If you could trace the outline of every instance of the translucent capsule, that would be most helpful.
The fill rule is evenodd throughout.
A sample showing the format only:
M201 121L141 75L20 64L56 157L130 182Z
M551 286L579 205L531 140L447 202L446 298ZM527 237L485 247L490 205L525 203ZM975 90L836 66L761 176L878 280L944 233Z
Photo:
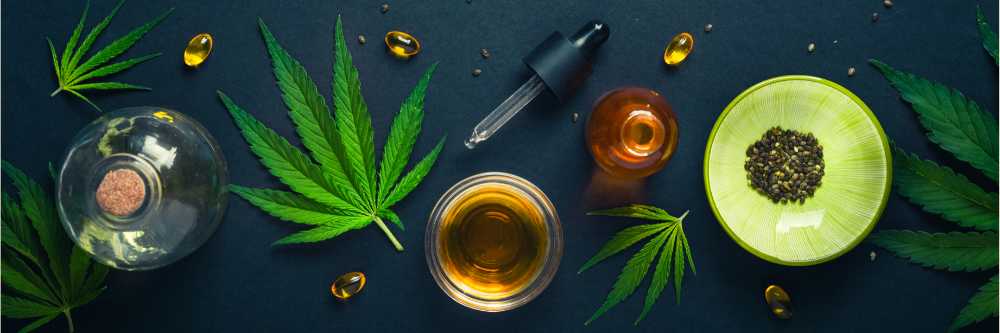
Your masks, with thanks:
M790 308L790 295L783 289L776 285L769 285L764 292L765 300L773 314L780 319L790 319L792 315Z
M338 277L331 286L331 292L333 296L341 300L345 300L361 292L364 287L366 282L366 278L364 274L360 272L349 272Z
M403 59L407 59L419 53L421 49L421 46L418 40L410 34L400 31L390 31L385 36L384 41L390 53L399 58Z
M183 59L186 66L193 67L197 67L205 61L211 53L214 41L212 36L207 33L202 33L193 37L189 42L185 49L184 48Z
M685 60L692 51L694 46L694 38L690 33L682 32L674 37L666 47L663 56L663 61L668 65L674 66L679 64Z

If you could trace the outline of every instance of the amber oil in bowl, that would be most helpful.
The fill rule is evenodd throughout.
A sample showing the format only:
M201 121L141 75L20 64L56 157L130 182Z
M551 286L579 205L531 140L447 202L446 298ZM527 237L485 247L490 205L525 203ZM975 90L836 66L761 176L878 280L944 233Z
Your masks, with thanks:
M551 280L558 266L562 250L561 226L554 208L543 192L523 178L504 173L482 173L465 179L456 184L441 197L433 210L426 232L425 247L429 268L437 283L447 295L459 303L473 309L490 312L504 311L518 307L538 296Z

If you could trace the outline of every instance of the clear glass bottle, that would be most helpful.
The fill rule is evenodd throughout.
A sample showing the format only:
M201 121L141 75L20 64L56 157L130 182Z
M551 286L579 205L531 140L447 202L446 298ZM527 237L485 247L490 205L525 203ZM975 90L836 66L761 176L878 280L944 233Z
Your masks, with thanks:
M221 151L207 130L194 120L176 111L153 107L133 107L107 113L81 130L67 150L57 179L57 207L65 229L76 243L97 260L112 267L125 270L143 270L156 268L173 262L191 253L205 242L218 226L227 202L227 167Z

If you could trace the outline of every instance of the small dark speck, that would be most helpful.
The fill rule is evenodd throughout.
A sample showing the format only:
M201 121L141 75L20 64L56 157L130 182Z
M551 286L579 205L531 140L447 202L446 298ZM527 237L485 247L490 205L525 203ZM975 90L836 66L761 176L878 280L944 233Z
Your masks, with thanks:
M360 44L364 44L366 43L366 39L364 35L358 35L358 41Z
M384 14L388 12L390 8L389 4L385 3L386 4L382 4L380 8L381 12L382 13Z
M484 48L480 50L480 55L483 57L481 58L488 59L490 56L490 54L488 50Z
M876 13L872 13L871 20L873 23L878 21L879 19L879 15L876 11Z
M572 120L572 123L577 123L579 118L579 113L577 113L573 112L571 120Z
M477 68L472 71L472 75L475 77L481 76L482 70L478 68Z

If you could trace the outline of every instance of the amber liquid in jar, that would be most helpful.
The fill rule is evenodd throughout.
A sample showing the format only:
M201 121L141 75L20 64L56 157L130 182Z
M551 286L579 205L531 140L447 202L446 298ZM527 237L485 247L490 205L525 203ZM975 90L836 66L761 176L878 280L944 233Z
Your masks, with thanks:
M492 184L484 184L472 189L452 205L442 218L438 249L444 271L455 284L466 293L482 299L495 300L504 299L521 291L535 279L544 265L548 247L548 232L542 212L532 203L526 195L511 187Z
M676 119L671 107L659 93L645 88L630 87L613 90L601 97L596 103L587 124L587 145L597 164L610 174L626 178L641 178L651 175L664 167L676 148L678 137L678 131Z

